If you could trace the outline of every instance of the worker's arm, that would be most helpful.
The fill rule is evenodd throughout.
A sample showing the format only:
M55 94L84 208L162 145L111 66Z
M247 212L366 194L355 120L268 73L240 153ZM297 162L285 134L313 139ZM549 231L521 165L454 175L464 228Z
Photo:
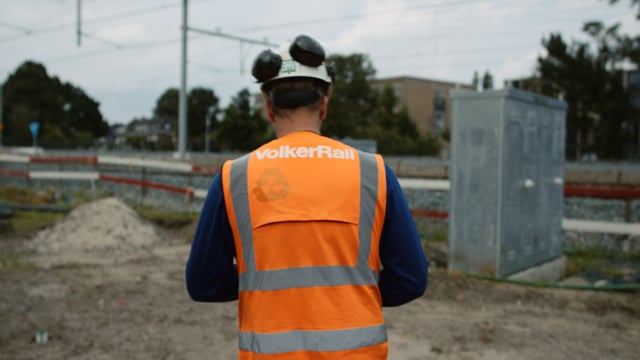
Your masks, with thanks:
M382 266L379 283L383 306L394 306L401 305L422 296L426 289L428 276L426 259L413 218L396 177L390 168L385 164L387 187L387 205L380 245L380 255Z
M225 206L220 173L218 173L214 178L209 190L201 212L199 222L194 236L188 261L186 267L186 284L189 295L194 301L215 302L235 301L238 297L238 277L233 260L235 255L232 232L228 220Z

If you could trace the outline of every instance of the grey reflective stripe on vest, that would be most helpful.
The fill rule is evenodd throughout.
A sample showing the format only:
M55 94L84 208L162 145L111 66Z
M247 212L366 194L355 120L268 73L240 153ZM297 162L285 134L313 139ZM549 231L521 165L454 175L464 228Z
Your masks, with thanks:
M378 190L378 165L374 154L359 152L360 164L360 205L358 258L355 266L319 266L257 271L253 242L253 233L249 205L247 171L250 154L246 155L232 162L230 173L230 188L236 223L242 243L242 249L246 270L239 275L239 291L280 290L284 289L323 286L358 285L377 285L377 272L369 268L368 262L372 241L371 237L376 209ZM272 354L301 350L318 351L333 351L354 349L381 344L388 340L384 324L375 326L333 331L297 331L265 334L248 332L239 332L240 349L257 353Z
M243 257L247 268L247 272L256 272L256 267L253 246L253 237L249 204L248 191L247 168L250 153L233 161L230 170L230 185L233 207L237 225L242 244Z
M249 351L262 354L273 354L297 351L301 350L314 351L336 351L367 347L383 343L387 341L386 331L384 325L377 325L373 326L346 330L326 331L296 331L268 334L264 334L241 332L239 336L239 346L241 350Z
M327 266L307 267L251 272L240 273L239 286L240 291L249 290L277 290L289 288L300 288L322 286L335 286L347 284L354 285L373 285L377 284L377 273L370 269L366 266L358 265L354 267L346 266Z

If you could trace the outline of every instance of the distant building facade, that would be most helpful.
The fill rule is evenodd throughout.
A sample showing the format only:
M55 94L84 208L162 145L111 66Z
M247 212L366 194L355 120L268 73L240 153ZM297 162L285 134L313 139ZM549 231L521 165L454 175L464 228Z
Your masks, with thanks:
M128 125L117 124L111 127L107 145L113 148L124 149L134 148L144 150L169 150L175 148L177 135L177 119L167 116L162 116L149 119L145 118L134 119Z
M437 136L450 127L451 121L451 101L449 97L449 91L453 89L473 89L470 84L465 84L406 76L377 79L371 82L372 88L381 90L386 86L392 87L398 100L398 104L399 108L405 107L407 109L410 119L415 123L418 130L421 135L432 135Z

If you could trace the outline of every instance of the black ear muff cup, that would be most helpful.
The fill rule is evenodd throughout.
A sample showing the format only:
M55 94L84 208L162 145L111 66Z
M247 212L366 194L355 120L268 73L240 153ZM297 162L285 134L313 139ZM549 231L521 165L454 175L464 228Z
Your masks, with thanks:
M323 48L317 41L310 37L305 35L299 35L294 41L290 47L289 51L293 59L302 64L313 67L318 67L325 61L325 53Z
M265 50L261 52L255 60L252 69L252 74L256 80L260 83L264 82L273 78L278 75L282 64L282 60L280 56L270 50Z

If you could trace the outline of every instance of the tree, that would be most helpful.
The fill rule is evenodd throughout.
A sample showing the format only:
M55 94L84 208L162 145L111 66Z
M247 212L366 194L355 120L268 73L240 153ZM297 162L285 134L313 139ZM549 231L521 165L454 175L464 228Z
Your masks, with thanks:
M348 56L340 55L333 55L328 58L328 62L334 64L335 73L332 96L330 101L327 119L324 121L322 131L324 135L332 137L342 138L350 136L356 138L363 136L368 124L374 101L375 95L370 86L370 82L373 78L376 72L368 57L363 54L353 54Z
M156 102L156 106L153 112L154 116L168 116L176 119L178 118L179 98L179 90L176 88L169 88L160 96Z
M217 118L220 112L219 105L219 99L211 89L197 87L190 90L187 96L187 136L189 148L193 150L200 150L204 148L204 142L207 116L211 115L212 132L217 124ZM176 88L169 88L157 99L153 114L157 117L167 117L178 120L179 100L179 90ZM209 108L213 112L209 115Z
M372 123L397 133L403 137L412 138L416 138L420 135L414 122L412 122L405 107L399 108L398 103L398 99L393 88L388 85L376 93L376 99Z
M522 83L523 88L552 96L562 97L568 103L566 131L567 156L571 158L580 158L585 151L595 151L600 158L620 158L624 155L638 157L638 141L640 129L640 117L631 104L629 90L623 86L625 75L621 65L626 63L635 66L636 72L640 64L640 36L631 37L619 34L619 24L608 27L599 22L586 22L582 30L590 35L597 46L596 51L592 51L587 43L573 42L569 44L565 43L559 34L551 34L548 39L543 39L543 44L547 49L547 56L538 58L536 75ZM638 19L640 19L640 0L630 0L631 6L638 6ZM607 0L611 4L619 3L619 0Z
M575 43L571 45L566 44L560 34L551 34L548 39L542 41L547 51L547 58L538 57L538 70L543 83L541 89L543 94L553 97L562 97L568 104L566 119L566 142L567 156L579 158L585 152L589 137L589 129L593 127L596 119L594 114L591 110L594 86L591 75L592 65L587 44Z
M484 73L482 81L482 89L485 90L489 90L494 88L494 82L493 77L488 70Z
M595 134L595 144L600 156L604 158L619 158L626 154L635 152L637 157L637 150L628 149L630 144L637 146L638 130L640 123L638 109L634 109L631 103L631 95L625 84L625 76L624 63L634 64L637 70L640 63L640 35L633 38L626 35L619 34L619 23L606 28L601 22L587 22L582 29L594 39L598 47L596 57L596 61L606 70L599 74L606 87L601 90L602 95L595 104L597 111L604 121L599 121Z
M211 89L202 88L198 87L191 90L188 96L188 129L190 149L204 149L204 144L207 119L210 115L211 125L210 131L214 131L218 123L217 119L219 112L219 100Z
M222 150L233 151L242 151L244 152L253 150L273 137L273 133L269 131L268 123L251 105L251 93L245 88L240 91L232 100L228 107L224 111L224 115L222 120L218 125L214 135L217 144Z
M38 143L43 146L51 147L90 146L93 140L107 134L109 126L103 118L99 108L99 103L92 99L81 89L69 83L63 83L56 77L50 77L43 65L32 61L26 61L18 67L14 73L9 76L3 88L5 128L3 134L6 144L26 146L31 145L33 141L29 128L29 124L35 121L40 123L40 130L38 136Z
M481 80L477 71L474 71L472 82L472 86L475 91L489 90L494 88L494 82L493 77L490 72L486 70Z
M477 71L474 71L473 77L472 80L472 86L475 92L480 90L480 80L479 75Z
M397 110L397 99L394 90L391 86L387 85L382 90L378 91L371 121L365 132L366 136L377 141L377 150L383 154L406 154L411 151L413 139L409 137L405 136L404 132L411 132L416 136L417 130L409 118L406 109Z
M76 145L86 146L90 146L93 140L93 136L98 134L102 136L107 134L109 130L109 124L105 121L92 121L88 119L97 119L102 117L99 111L99 103L95 101L84 93L84 91L65 82L62 86L62 92L63 96L66 100L63 106L66 119L65 123L69 125L68 132L75 141Z
M439 147L437 143L426 137L421 137L415 125L411 120L406 109L398 107L398 100L394 90L391 86L386 86L376 93L376 100L371 121L364 135L377 141L378 152L387 155L434 155L439 151Z
M580 158L585 151L595 151L600 158L621 158L625 152L625 135L622 131L625 121L636 121L634 125L637 129L637 116L633 115L628 90L623 87L624 71L617 66L634 51L624 46L629 43L628 37L617 34L617 25L607 28L598 23L587 23L583 30L591 35L598 45L597 51L593 53L588 43L573 42L567 45L559 34L553 34L547 39L543 39L543 44L547 50L547 56L538 58L538 75L541 80L540 89L543 94L555 97L561 97L568 103L567 118L567 156Z

